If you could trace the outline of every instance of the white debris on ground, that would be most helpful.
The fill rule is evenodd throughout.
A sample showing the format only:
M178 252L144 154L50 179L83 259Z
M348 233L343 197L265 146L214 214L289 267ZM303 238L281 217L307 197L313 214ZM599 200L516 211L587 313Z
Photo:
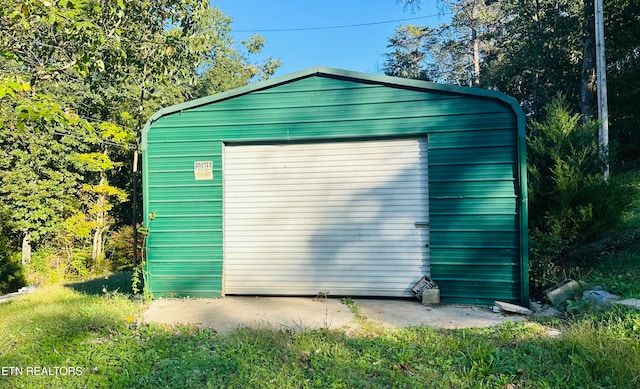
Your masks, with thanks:
M616 301L613 303L637 309L640 309L640 299L632 298L628 299Z
M3 295L0 296L0 303L6 302L11 300L14 298L25 294L36 290L38 288L35 286L27 286L29 287L24 287L20 288L17 292L10 293Z

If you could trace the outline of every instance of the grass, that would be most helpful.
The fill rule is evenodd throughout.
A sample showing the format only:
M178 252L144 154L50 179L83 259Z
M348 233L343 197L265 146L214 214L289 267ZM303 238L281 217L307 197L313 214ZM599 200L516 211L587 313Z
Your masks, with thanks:
M636 209L628 215L625 221L625 228L612 234L600 244L596 245L589 250L589 254L592 265L587 270L582 280L592 285L601 285L607 288L610 292L622 295L624 297L633 297L640 298L640 210Z
M574 258L568 263L563 264L562 278L558 278L552 281L558 282L565 278L572 278L581 282L586 286L599 286L612 293L619 295L623 298L640 298L640 202L636 202L624 216L620 227L603 236L598 242L573 249L572 255Z
M144 304L124 294L102 290L103 285L97 281L99 293L85 293L63 286L47 287L26 296L0 305L0 368L22 367L22 375L0 376L0 388L88 387L135 388L158 387L181 388L225 387L296 388L405 388L504 388L511 383L523 388L640 388L640 312L619 308L577 317L567 321L510 323L494 328L445 331L419 327L400 330L377 329L372 325L364 332L350 334L340 331L318 330L301 332L241 329L221 337L211 330L200 330L190 326L169 327L139 323ZM35 367L58 368L58 375L35 375ZM561 330L561 336L553 337L548 334L551 327ZM351 302L352 310L359 309Z
M221 337L212 330L186 326L173 327L140 323L146 301L131 295L130 272L84 282L46 287L0 305L0 388L56 388L65 387L110 388L485 388L640 388L640 311L617 307L602 311L583 308L567 319L550 319L506 324L492 328L457 330L438 330L422 327L394 330L383 328L368 320L354 301L348 298L343 300L360 322L359 330L351 333L324 329L300 332L242 328ZM581 269L584 281L602 286L625 297L640 297L640 213L629 216L626 230L587 250L592 266Z

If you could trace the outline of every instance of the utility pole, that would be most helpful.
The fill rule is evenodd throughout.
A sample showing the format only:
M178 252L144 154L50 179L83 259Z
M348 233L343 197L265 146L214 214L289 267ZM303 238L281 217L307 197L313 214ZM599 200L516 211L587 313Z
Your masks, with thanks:
M606 71L605 46L604 31L603 0L594 0L595 15L596 65L597 83L598 117L600 121L599 129L598 133L600 154L604 162L603 175L605 182L609 177L609 149L608 145L609 141L608 128L608 113L607 94Z

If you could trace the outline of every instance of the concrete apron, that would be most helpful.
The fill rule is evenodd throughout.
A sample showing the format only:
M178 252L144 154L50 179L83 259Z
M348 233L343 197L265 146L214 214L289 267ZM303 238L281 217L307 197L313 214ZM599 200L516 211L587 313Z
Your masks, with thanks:
M299 330L324 328L333 329L356 329L360 324L351 309L338 298L284 297L264 297L228 296L221 299L155 299L144 314L144 321L173 325L180 324L193 324L203 328L211 328L222 334L243 327ZM354 303L360 308L361 317L371 322L390 328L398 328L412 326L425 326L450 329L494 326L509 321L523 320L524 316L494 313L487 307L480 307L456 305L442 305L425 307L418 300L353 299Z

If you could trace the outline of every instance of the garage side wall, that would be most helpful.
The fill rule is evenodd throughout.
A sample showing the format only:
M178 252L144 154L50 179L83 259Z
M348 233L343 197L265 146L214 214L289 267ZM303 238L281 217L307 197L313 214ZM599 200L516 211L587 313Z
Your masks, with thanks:
M221 98L190 105L158 118L143 134L145 226L150 231L147 240L147 282L154 296L217 297L223 295L223 144L254 142L293 142L306 140L371 139L382 137L427 136L429 140L429 187L431 222L431 276L440 284L443 303L490 303L496 299L511 301L521 301L521 243L517 139L518 135L517 115L509 104L494 98L395 85L337 76L313 75ZM212 161L212 179L194 180L194 162Z

